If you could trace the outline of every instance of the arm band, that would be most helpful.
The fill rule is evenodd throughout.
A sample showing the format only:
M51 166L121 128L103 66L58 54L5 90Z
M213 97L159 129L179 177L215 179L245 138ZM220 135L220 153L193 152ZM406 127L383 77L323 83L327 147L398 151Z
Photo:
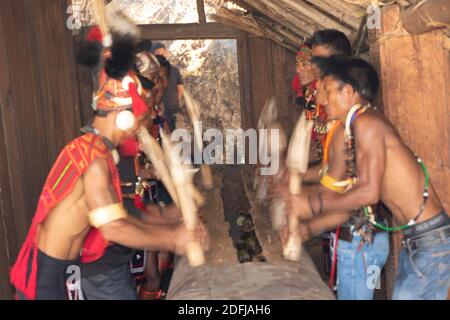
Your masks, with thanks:
M123 207L122 203L117 203L109 205L99 208L95 209L89 212L88 217L90 225L98 229L99 228L111 222L119 219L123 219L127 217L127 213Z
M340 186L336 185L336 181L338 183L342 181L338 181L327 174L326 174L324 175L323 175L320 181L320 184L332 191L339 193L345 193L346 189L346 187L344 186Z

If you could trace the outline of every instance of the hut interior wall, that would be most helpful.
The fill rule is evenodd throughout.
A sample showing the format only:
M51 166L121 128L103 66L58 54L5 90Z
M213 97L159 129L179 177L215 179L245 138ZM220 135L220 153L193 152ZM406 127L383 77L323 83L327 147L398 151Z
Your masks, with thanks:
M0 4L0 69L2 73L0 81L0 299L12 298L12 291L9 285L9 268L15 260L28 230L43 183L51 166L62 147L78 133L80 122L78 96L70 31L65 26L65 3L59 0L39 1L15 0L2 0Z
M450 210L450 201L447 196L450 192L450 113L449 107L450 83L449 72L450 64L449 51L444 48L444 41L445 37L443 31L434 31L422 35L388 38L380 43L381 77L383 89L384 111L388 118L392 121L407 144L423 159L428 170L433 184L445 209ZM385 34L395 28L395 24L399 19L400 9L397 5L383 9L383 20L381 34Z
M279 120L289 135L292 130L299 113L294 107L293 103L294 99L294 94L291 88L291 81L295 71L295 55L287 49L268 39L247 34L245 34L238 39L241 97L242 101L243 125L244 129L253 128L257 127L258 120L264 106L265 101L275 95L279 111Z
M370 49L371 61L377 66L381 79L381 94L377 102L382 101L382 108L385 114L395 126L407 144L423 159L428 170L433 184L446 211L450 210L450 201L447 196L450 191L450 108L450 57L449 50L444 48L445 36L443 31L430 32L422 35L396 37L395 29L400 18L400 7L395 5L387 7L382 10L382 30L369 33L369 39L372 39ZM391 238L391 253L387 265L387 284L388 298L391 297L397 266L398 254L401 248L400 234L393 234Z

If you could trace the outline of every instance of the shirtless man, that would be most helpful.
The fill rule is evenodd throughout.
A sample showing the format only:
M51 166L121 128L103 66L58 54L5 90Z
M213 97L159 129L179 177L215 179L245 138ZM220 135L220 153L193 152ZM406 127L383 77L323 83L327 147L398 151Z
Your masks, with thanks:
M414 154L404 142L390 122L376 111L365 107L374 95L379 82L376 71L364 60L353 58L333 58L317 60L323 73L322 79L326 97L325 106L331 119L345 123L345 145L347 156L347 185L350 189L344 193L327 193L315 192L309 195L292 196L287 192L278 193L287 201L290 214L297 216L302 220L307 220L317 217L333 216L336 212L354 212L356 208L362 208L363 213L361 218L368 226L387 229L386 227L374 221L371 216L369 207L381 201L388 207L404 236L404 247L399 258L399 274L395 284L394 299L446 299L450 282L450 218L443 208L433 187L429 181L425 165ZM344 215L339 219L335 219L335 225L343 222L349 217ZM366 234L372 228L361 228Z
M122 141L137 133L141 120L149 110L139 95L140 82L132 71L111 68L114 63L114 49L110 49L113 54L109 55L99 77L99 89L94 98L96 102L96 114L92 125L85 129L86 133L67 144L58 157L46 180L28 236L11 271L11 281L17 291L18 299L67 299L66 283L70 275L69 271L79 268L81 251L81 262L92 262L102 257L109 242L120 244L130 248L174 251L179 254L185 254L187 242L195 240L205 244L209 239L206 231L202 226L194 232L189 232L181 225L165 225L153 224L128 215L123 206L120 188L120 181L114 159L114 149Z
M116 244L108 247L102 258L90 263L81 264L81 285L84 298L88 300L137 300L136 280L133 275L141 276L146 258L143 251L139 251ZM155 205L149 205L144 208L145 204L138 190L144 186L138 182L138 177L143 180L156 176L152 167L146 168L140 164L140 154L138 148L138 142L136 137L131 137L120 144L118 148L120 159L118 166L119 175L121 180L123 197L123 203L128 214L138 218L144 219L154 224L174 224L181 219L171 219L170 215L177 214L175 206L168 206L160 209ZM135 68L139 71L138 77L142 85L142 97L147 104L149 111L146 117L148 121L143 121L142 125L150 129L158 117L157 113L154 108L156 95L160 89L158 74L160 69L159 64L155 57L149 53L151 46L151 40L141 40L136 46ZM159 209L169 218L163 220ZM130 267L130 262L133 258L133 263ZM138 196L140 201L135 200Z

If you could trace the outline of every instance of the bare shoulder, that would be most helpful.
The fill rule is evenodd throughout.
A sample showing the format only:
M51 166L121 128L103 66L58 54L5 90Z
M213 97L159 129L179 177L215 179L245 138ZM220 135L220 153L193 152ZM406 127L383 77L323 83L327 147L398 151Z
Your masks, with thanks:
M355 135L359 137L379 140L379 139L384 140L386 135L394 130L391 123L381 114L376 111L370 110L360 115L355 119L354 124Z
M85 190L87 195L91 193L95 193L110 189L112 184L112 177L109 168L107 160L102 158L98 158L92 162L83 177Z
M110 179L110 172L107 160L103 158L97 158L90 164L88 169L86 170L85 177L90 177L105 178L109 177Z
M344 140L344 129L345 129L344 125L340 125L335 129L332 140L333 143L338 142L340 142Z
M89 168L84 175L84 182L85 198L89 208L96 208L100 207L117 202L117 196L115 193L114 188L112 182L112 176L106 159L98 158L90 164Z

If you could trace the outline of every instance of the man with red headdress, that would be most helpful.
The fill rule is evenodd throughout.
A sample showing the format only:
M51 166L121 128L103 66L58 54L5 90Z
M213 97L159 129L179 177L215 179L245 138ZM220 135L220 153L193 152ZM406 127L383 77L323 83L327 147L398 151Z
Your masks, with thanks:
M23 299L67 299L69 286L79 282L79 262L93 262L102 257L110 242L134 248L164 249L184 254L187 242L195 240L203 243L208 240L206 231L202 228L194 232L187 232L182 225L168 226L155 225L133 217L129 216L123 205L119 177L115 161L115 147L128 138L136 134L142 120L148 112L147 107L140 95L141 84L132 69L135 53L130 49L134 44L134 38L128 35L120 36L112 35L112 47L97 28L88 35L109 48L101 51L102 68L97 80L97 88L93 101L95 116L92 125L83 128L84 134L68 143L60 153L45 182L27 238L11 271L11 281L17 292L17 297ZM95 47L95 40L90 44Z

